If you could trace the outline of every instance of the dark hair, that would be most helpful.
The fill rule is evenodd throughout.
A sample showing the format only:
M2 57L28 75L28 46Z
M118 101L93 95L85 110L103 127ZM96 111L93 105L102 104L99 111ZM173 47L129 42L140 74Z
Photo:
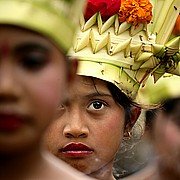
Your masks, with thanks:
M162 107L162 108L166 113L171 114L175 111L173 110L175 110L179 107L180 103L180 97L176 98L167 99L163 102Z
M173 121L178 125L180 125L180 97L176 97L178 98L173 98L167 99L163 102L162 107L162 111L168 115L169 116L171 116Z
M126 95L116 86L112 83L108 82L107 86L113 97L113 99L125 109L125 124L129 123L131 124L130 118L131 112L131 107L140 107L140 108L142 107L138 104L134 102Z
M134 107L142 108L142 106L141 106L137 103L132 100L120 90L117 86L110 82L107 82L107 87L112 95L113 98L115 102L122 106L124 108L125 112L125 125L129 123L130 124L132 124L130 120L131 112L132 114L131 107L135 106ZM94 77L91 78L91 79L96 90L98 93L98 89L97 89L94 81Z
M146 111L145 114L145 131L147 131L152 132L153 128L154 121L157 115L158 111L157 107L156 109L151 109Z
M176 125L180 125L180 97L175 97L177 98L170 98L166 99L161 102L161 105L157 106L157 108L148 110L146 111L145 116L146 117L145 120L146 129L148 130L152 130L153 129L153 125L158 113L161 112L165 113L167 116L171 116L172 120L176 123L178 124Z

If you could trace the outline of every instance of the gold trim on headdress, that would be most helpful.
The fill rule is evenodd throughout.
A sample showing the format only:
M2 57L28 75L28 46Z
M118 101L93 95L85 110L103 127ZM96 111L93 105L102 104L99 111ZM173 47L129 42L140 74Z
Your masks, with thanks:
M169 39L177 17L180 11L180 7L179 0L167 0L163 1L159 0L151 0L150 2L147 0L124 0L123 3L128 3L132 5L131 11L137 13L134 15L132 14L128 15L129 21L127 21L126 17L124 22L120 22L118 12L112 15L104 21L100 12L96 13L87 20L86 21L84 16L81 16L80 21L80 28L76 35L76 36L73 48L70 51L68 55L79 58L79 67L78 74L88 76L99 78L113 83L117 86L127 95L131 98L135 99L137 93L140 86L144 86L147 79L150 75L154 75L154 80L157 81L165 72L180 75L180 52L179 48L180 40L180 36L168 42ZM122 13L126 14L126 12L121 12L122 8L127 9L121 5L119 13L122 15ZM130 22L128 22L136 17L136 23ZM146 11L148 12L147 20L146 22ZM141 12L145 17L141 17ZM149 19L152 14L152 20Z

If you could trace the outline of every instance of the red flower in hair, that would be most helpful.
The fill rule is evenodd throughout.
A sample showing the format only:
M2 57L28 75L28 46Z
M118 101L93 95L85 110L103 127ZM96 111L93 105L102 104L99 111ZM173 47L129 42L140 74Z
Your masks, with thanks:
M88 0L87 8L85 14L85 18L86 20L93 16L96 13L100 11L101 15L104 20L108 19L109 17L115 14L119 11L121 3L121 0Z

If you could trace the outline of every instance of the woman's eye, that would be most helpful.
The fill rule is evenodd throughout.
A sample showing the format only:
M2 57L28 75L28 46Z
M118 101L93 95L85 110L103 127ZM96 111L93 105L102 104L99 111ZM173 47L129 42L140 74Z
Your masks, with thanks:
M55 118L56 119L60 117L61 117L65 110L65 106L61 105L59 105L56 111Z
M45 66L48 61L48 59L47 54L45 54L41 52L32 52L25 54L21 55L20 59L20 63L26 70L33 71L39 70Z
M57 111L58 109L59 111L65 108L66 107L62 104L61 104L57 107Z
M89 109L94 110L99 110L104 108L105 106L105 104L100 101L95 101L91 103L89 107Z

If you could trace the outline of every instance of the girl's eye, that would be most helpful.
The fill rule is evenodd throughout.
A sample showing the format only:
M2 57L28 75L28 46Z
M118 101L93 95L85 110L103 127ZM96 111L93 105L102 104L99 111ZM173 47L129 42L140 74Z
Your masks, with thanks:
M48 61L48 58L46 53L38 52L29 52L31 53L22 54L20 58L19 56L20 60L20 62L21 66L25 68L27 70L31 71L35 71L39 70L45 66Z
M89 107L90 110L100 110L104 108L105 106L105 104L103 102L99 101L95 101L91 103Z

